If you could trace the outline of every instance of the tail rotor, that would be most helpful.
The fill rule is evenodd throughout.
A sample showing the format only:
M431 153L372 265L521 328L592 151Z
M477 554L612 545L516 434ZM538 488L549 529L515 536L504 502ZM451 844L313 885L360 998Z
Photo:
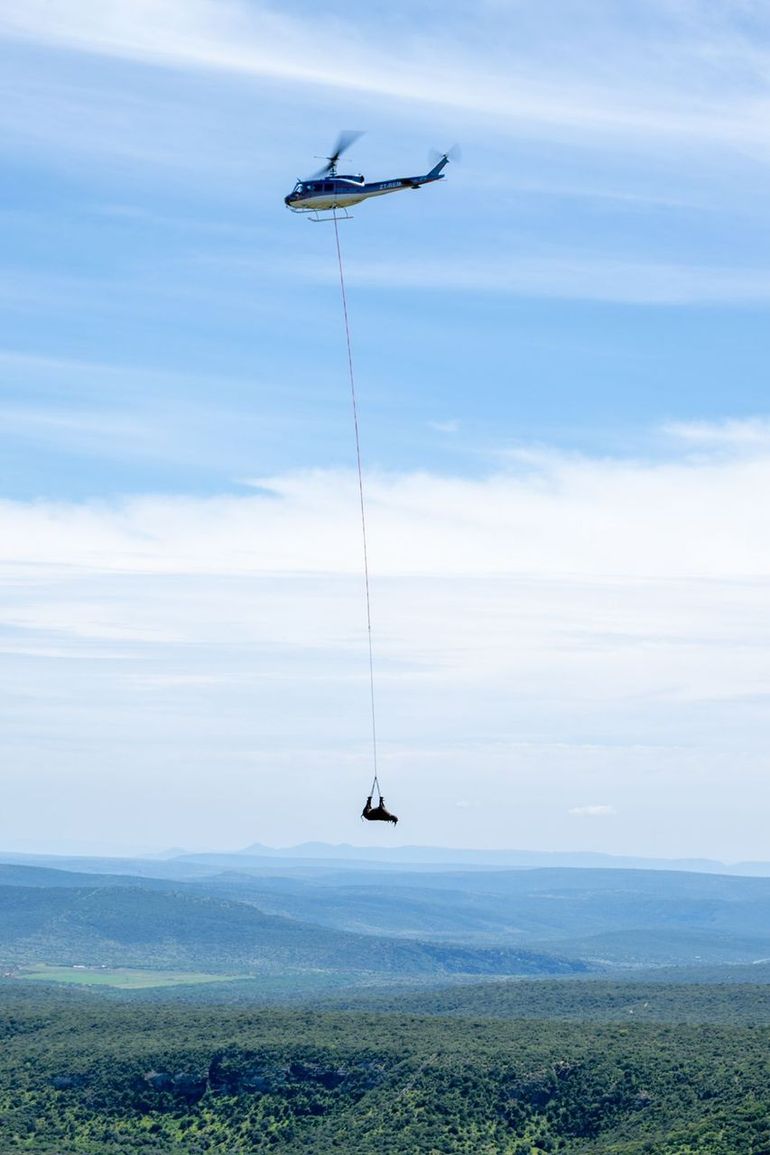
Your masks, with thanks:
M430 163L435 166L442 160L453 161L460 161L462 158L462 153L459 144L456 144L444 152L432 149L429 154Z

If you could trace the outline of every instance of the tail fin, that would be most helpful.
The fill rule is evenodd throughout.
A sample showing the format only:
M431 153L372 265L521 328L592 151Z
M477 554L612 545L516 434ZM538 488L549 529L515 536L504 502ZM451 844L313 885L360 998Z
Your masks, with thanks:
M426 175L427 179L438 179L441 175L443 170L449 162L449 158L448 154L443 154L436 165Z

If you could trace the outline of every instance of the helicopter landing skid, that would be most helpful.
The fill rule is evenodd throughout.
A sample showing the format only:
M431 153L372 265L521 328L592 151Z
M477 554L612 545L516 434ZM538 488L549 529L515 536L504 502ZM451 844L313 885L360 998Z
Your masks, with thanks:
M329 215L322 215L316 210L309 214L309 220L315 223L324 223L332 221L342 221L354 219L352 215L348 212L345 207L340 210L332 210Z

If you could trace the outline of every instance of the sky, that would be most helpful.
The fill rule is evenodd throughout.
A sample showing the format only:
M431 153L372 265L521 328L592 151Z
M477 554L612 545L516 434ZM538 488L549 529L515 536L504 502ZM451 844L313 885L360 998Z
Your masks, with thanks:
M291 0L0 0L2 279L0 283L0 749L4 780L0 850L98 853L291 845L312 840L767 859L770 798L770 411L767 361L770 296L770 10L759 0L395 0L385 7ZM368 516L381 785L399 828L362 825L358 816L371 779L366 639L353 432L333 227L287 212L282 197L317 168L342 129L365 130L345 161L372 180L428 171L430 151L461 146L442 183L361 204L340 228L358 390Z

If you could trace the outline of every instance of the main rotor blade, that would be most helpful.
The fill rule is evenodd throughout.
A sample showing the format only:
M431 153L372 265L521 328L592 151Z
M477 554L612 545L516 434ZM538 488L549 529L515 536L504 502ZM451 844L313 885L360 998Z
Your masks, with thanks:
M314 174L314 178L323 177L335 167L340 157L350 146L356 140L363 135L363 131L355 130L345 130L340 135L336 143L335 148L332 154L326 158L327 164L320 170Z
M353 143L363 135L363 131L359 130L345 130L340 134L333 153L328 159L331 164L335 164L339 158L350 146Z

